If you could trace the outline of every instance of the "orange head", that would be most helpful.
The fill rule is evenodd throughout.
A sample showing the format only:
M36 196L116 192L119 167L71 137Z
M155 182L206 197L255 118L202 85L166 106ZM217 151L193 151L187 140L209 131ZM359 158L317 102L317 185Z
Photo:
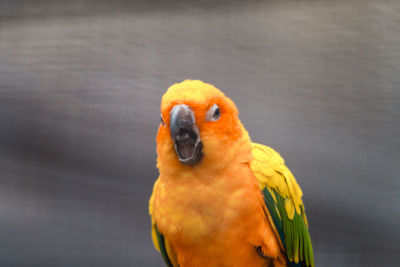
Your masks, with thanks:
M157 140L158 166L161 172L175 173L187 170L201 172L202 170L217 171L227 166L239 153L239 149L244 148L248 153L250 141L247 133L238 117L238 111L233 101L212 85L198 80L186 80L170 87L164 95L161 102L161 123L158 131Z

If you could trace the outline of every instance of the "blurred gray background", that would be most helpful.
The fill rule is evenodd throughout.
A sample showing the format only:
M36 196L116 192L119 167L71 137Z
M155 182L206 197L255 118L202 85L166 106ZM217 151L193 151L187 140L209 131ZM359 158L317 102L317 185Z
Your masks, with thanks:
M164 0L138 1L25 1L1 0L0 9L0 266L163 266L162 259L153 248L150 237L150 220L147 213L148 199L158 172L155 166L155 136L159 121L159 105L163 92L173 83L189 78L197 78L216 85L236 102L243 122L254 141L269 145L280 151L302 187L310 224L317 266L399 266L400 253L400 2L396 0L380 1L353 0L233 1L168 1Z

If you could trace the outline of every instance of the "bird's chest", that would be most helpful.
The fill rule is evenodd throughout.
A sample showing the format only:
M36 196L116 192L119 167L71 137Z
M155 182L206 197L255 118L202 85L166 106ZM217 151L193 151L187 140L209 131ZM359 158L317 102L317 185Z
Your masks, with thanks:
M208 241L217 242L217 239L224 235L230 226L235 224L235 221L241 220L250 204L248 198L246 199L247 192L246 187L240 186L230 186L224 185L225 177L214 177L214 181L182 183L170 183L168 182L160 183L155 194L154 205L154 218L158 228L169 240L188 245L191 243L200 243L207 240Z

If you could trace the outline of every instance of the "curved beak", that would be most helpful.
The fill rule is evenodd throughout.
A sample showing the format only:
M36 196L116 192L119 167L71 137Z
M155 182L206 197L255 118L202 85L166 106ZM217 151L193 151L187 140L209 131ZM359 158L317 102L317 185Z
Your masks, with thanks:
M176 153L180 162L187 165L193 165L200 161L202 157L202 144L198 128L195 122L194 114L190 107L184 104L175 105L170 112L170 129L171 137L174 143Z

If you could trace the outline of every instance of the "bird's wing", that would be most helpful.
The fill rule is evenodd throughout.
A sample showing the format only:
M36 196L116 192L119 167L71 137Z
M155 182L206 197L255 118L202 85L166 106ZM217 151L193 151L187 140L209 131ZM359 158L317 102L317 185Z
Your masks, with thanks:
M270 221L275 227L275 231L285 251L288 262L288 266L314 266L313 251L310 236L308 230L308 224L303 204L301 199L302 192L293 175L290 170L286 167L283 159L276 151L269 147L259 144L253 143L252 153L254 157L250 164L252 170L259 182L269 214L268 215Z
M153 188L153 193L150 199L149 206L149 211L152 221L152 228L151 230L152 240L156 250L160 252L164 260L168 267L178 267L177 259L176 254L172 246L169 241L165 238L163 234L159 232L155 223L152 215L153 213L153 206L154 190ZM154 188L156 188L158 179L154 185Z

